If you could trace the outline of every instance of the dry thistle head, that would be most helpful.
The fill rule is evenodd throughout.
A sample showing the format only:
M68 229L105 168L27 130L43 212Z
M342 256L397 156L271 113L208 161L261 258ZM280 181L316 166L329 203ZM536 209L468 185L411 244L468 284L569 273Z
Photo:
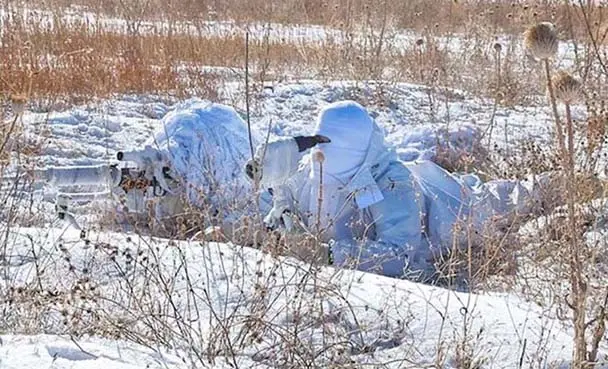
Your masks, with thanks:
M524 33L524 45L527 50L531 52L532 56L538 59L548 59L554 56L558 50L558 40L556 28L552 23L546 22L541 22L527 29Z
M314 152L312 157L313 161L320 163L324 162L325 158L324 154L319 150L318 150Z
M26 103L27 103L27 98L25 95L21 94L13 94L9 97L12 105L13 110L16 115L21 114L24 112Z
M552 82L555 93L555 97L565 103L570 103L579 99L581 95L582 91L582 86L579 80L575 78L566 71L559 71L552 79L551 84Z

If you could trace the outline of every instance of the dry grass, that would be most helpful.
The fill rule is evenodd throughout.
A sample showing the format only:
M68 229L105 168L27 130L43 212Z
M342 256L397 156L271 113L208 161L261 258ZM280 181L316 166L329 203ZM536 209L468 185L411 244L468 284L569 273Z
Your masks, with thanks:
M33 74L32 97L103 97L115 93L170 93L180 96L216 97L218 85L227 77L201 68L208 65L235 68L237 78L242 78L244 61L244 38L242 32L221 36L208 33L207 19L236 19L242 26L248 22L317 23L332 26L342 40L331 37L322 42L291 39L289 34L251 39L250 58L255 83L261 80L278 80L307 77L325 79L377 79L423 83L434 88L453 87L496 98L499 104L528 103L544 92L540 80L533 72L538 66L520 59L518 37L495 48L495 37L504 32L519 35L533 19L550 19L560 24L561 39L584 37L583 29L573 30L563 19L569 14L571 20L582 15L575 9L556 4L545 7L503 4L493 5L482 2L422 1L372 4L362 1L339 7L331 1L264 2L264 6L255 1L244 4L236 1L190 2L121 1L89 2L83 0L79 4L84 5L98 20L105 15L120 17L126 21L127 32L121 33L97 21L67 20L62 17L66 4L60 1L46 2L39 7L48 9L56 27L50 28L32 21L26 22L18 17L4 20L0 27L0 91L6 94L24 92L26 80ZM589 44L581 44L577 68L603 92L604 80L593 62L593 52ZM421 31L421 42L398 43L396 37L403 29ZM605 37L592 19L603 16L603 9L587 13L598 43ZM464 37L458 49L447 47L445 41L459 35ZM16 12L19 5L8 3L3 6L6 15ZM142 19L157 19L164 25L142 26ZM580 28L582 22L570 22ZM184 32L186 23L192 32Z
M269 21L294 24L316 24L337 27L353 26L365 22L381 22L383 15L383 8L390 4L390 20L396 27L420 31L432 28L443 35L455 32L469 32L474 28L480 27L496 33L505 33L518 34L529 24L542 20L571 25L569 33L581 38L587 33L582 23L580 14L576 14L571 7L558 0L505 1L501 2L466 0L403 0L392 2L387 1L355 0L348 1L334 0L256 0L244 2L240 0L135 0L127 2L119 0L111 0L100 2L93 0L79 0L73 1L56 0L49 2L38 2L41 6L51 9L76 5L83 6L88 10L116 17L153 20L174 19L193 21L204 19L232 19L242 22L262 22ZM590 18L591 23L600 22L607 14L597 14Z
M31 32L23 29L13 37L3 40L0 55L2 62L0 76L4 82L2 89L4 93L18 92L25 86L30 74L34 73L32 88L33 94L39 97L54 96L106 96L113 93L144 93L173 92L182 95L213 97L217 75L202 69L202 65L213 66L240 67L243 63L244 38L238 36L218 38L208 37L192 37L184 35L141 35L136 37L110 32L93 32L82 26L68 26L60 33L41 29ZM281 59L288 60L297 58L299 51L294 45L271 49L273 61L283 63ZM251 48L254 55L260 54L263 46L253 44Z

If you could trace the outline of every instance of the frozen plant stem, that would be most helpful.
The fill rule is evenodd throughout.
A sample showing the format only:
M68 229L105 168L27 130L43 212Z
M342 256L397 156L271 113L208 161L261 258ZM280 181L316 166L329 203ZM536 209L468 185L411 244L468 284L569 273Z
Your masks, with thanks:
M606 317L606 309L608 305L608 287L607 287L603 303L600 307L600 311L597 317L597 326L594 332L592 340L591 349L588 356L588 361L591 363L597 362L598 350L601 342L604 336L606 329L605 325Z
M251 159L254 160L254 150L253 146L251 126L250 117L250 107L249 84L249 34L248 30L245 34L245 99L246 109L247 123L249 144L250 146Z
M320 234L321 230L321 215L323 199L323 162L319 160L319 191L317 201L317 210L318 208L317 214L316 225L317 233Z
M4 150L11 137L12 134L16 126L18 119L19 121L20 114L14 117L13 121L12 121L7 133L6 136L0 145L0 153L4 152Z
M571 171L574 171L574 158L575 154L574 149L574 131L570 105L569 103L565 103L566 118L568 138L568 159L569 163L568 164Z
M573 124L571 115L570 102L565 102L567 132L568 134L568 149L567 158L564 158L567 164L568 179L566 179L570 233L570 275L573 300L573 316L575 339L574 366L580 368L585 368L587 352L585 333L586 327L586 304L587 294L586 285L584 279L580 253L580 248L577 241L577 222L575 204L575 190L576 186L574 164L574 151Z
M500 99L501 93L501 58L500 49L495 46L496 56L496 63L495 67L496 71L496 85L494 89L494 101L492 109L492 112L488 129L484 133L481 137L483 139L484 135L488 132L488 148L491 144L493 129L495 124L497 108Z
M584 272L581 260L584 243L577 225L576 202L576 188L577 190L574 156L574 132L571 114L569 105L579 92L580 84L568 74L563 72L559 73L555 79L551 78L549 60L558 53L558 42L557 33L554 25L547 22L542 22L524 31L524 45L531 53L535 57L543 62L546 76L547 90L554 116L556 136L558 143L558 153L561 163L560 187L565 191L565 198L567 206L567 225L568 235L564 240L568 248L569 279L571 292L567 303L573 311L572 321L574 328L572 367L579 369L588 367L587 360L587 349L585 331L587 288L584 278ZM564 131L558 114L557 103L558 98L566 105L567 144L564 136Z

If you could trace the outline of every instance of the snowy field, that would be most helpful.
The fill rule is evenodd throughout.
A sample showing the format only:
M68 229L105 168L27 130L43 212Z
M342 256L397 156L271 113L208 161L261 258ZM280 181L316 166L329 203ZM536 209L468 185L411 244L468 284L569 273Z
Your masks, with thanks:
M321 368L331 363L393 368L433 366L460 367L465 359L484 367L501 368L540 367L568 367L572 348L571 331L550 307L542 307L513 293L469 294L375 275L324 268L311 272L310 267L291 259L274 258L255 250L235 245L153 239L136 235L88 231L96 225L86 205L77 211L77 219L87 233L83 240L79 232L56 219L49 202L45 216L48 227L15 229L12 234L4 276L15 288L39 286L49 295L35 316L46 336L2 336L0 368L52 367L57 368L187 368L202 361L211 367L282 367L288 362L313 362ZM348 82L325 84L313 81L280 85L265 89L252 108L252 122L257 143L267 134L268 126L272 137L310 133L316 114L323 105L340 99L355 98L365 104L383 127L402 160L435 157L438 142L448 142L454 154L468 150L488 127L493 104L458 91L436 95L437 109L431 109L425 87L403 84L389 87L388 99L377 100L374 85L358 86ZM178 101L150 96L127 96L58 112L27 112L23 118L29 139L45 141L38 165L76 165L110 163L118 151L137 148L164 127L162 119L168 112L201 102L197 99ZM531 140L543 145L550 144L551 126L548 109L519 107L513 109L499 108L488 146L511 147L520 140ZM131 342L90 337L98 321L113 321L126 329ZM224 103L234 102L239 113L245 113L238 98L240 85L226 84L222 94ZM150 344L160 329L165 333L165 346ZM79 338L62 335L64 324L83 335ZM47 198L52 200L54 189L46 186ZM132 344L133 337L148 342L144 345ZM87 296L79 302L78 293Z
M103 198L72 207L78 227L57 218L53 202L59 189L39 182L28 210L35 220L6 233L5 259L0 260L2 322L14 331L0 331L0 369L35 368L79 369L108 368L327 368L335 366L359 368L568 368L572 360L573 332L570 320L552 299L561 299L552 288L566 282L551 279L550 268L538 271L538 265L523 264L511 287L469 292L366 273L311 266L298 261L229 242L178 241L102 229L98 222L117 205ZM540 97L532 97L533 106L494 107L494 101L459 90L391 82L298 80L295 75L286 82L269 83L252 97L251 120L254 141L312 133L318 111L331 102L352 98L367 107L386 134L386 138L403 161L422 159L453 161L468 153L483 161L481 176L494 176L502 170L500 158L518 158L526 141L549 151L554 139L551 109ZM165 128L165 116L205 101L197 98L186 100L154 95L122 95L53 112L32 107L22 117L24 139L40 148L29 164L37 167L114 164L117 152L139 149ZM247 29L254 39L306 44L345 43L348 35L326 27L271 24L241 25L229 22L176 23L137 21L137 32L155 34L173 32L210 37L241 37ZM218 102L233 106L244 119L246 115L241 69L200 66L211 71L229 72L231 78L219 83ZM74 8L65 13L61 21L122 34L132 32L133 24L123 19L111 19ZM14 16L52 29L55 14L20 7L12 13L0 12L0 22ZM389 49L410 50L420 36L402 29L389 37ZM437 37L438 47L456 52L478 41L454 37ZM589 243L606 248L606 221L585 235ZM575 61L571 44L561 43L556 67L570 67ZM531 237L530 247L544 246L533 220L523 232ZM608 341L605 334L600 344L599 367L608 368ZM585 106L572 106L575 121L586 121ZM603 262L598 260L597 276L605 276ZM500 36L503 45L513 45L511 36ZM369 34L358 34L354 41L364 43ZM237 150L249 153L248 143L240 143ZM85 188L85 191L104 191L104 186ZM535 257L530 254L515 256L527 261ZM520 56L524 53L518 47L508 52ZM491 44L482 49L491 54Z
M184 368L199 355L206 355L220 367L278 367L296 353L303 362L313 362L322 367L330 363L388 364L382 367L396 368L429 366L443 360L445 367L456 367L464 354L480 364L501 368L543 365L567 365L571 350L569 331L561 326L552 313L512 295L500 294L481 295L452 292L448 290L364 273L339 271L329 268L311 272L310 267L291 259L275 259L254 250L229 244L170 242L117 234L90 233L82 240L78 231L53 229L23 229L16 233L5 273L17 288L38 283L56 291L58 298L49 297L39 317L41 325L50 331L59 330L64 319L85 338L4 336L0 356L2 368L30 367L85 368L107 365L118 368L138 368L157 367ZM161 330L167 330L166 338L174 349L161 355L146 347L85 337L101 318L111 315L137 337L152 337ZM222 344L229 336L234 356L228 356ZM74 302L69 303L60 293L67 289ZM35 268L44 271L42 279L35 281ZM33 247L27 239L39 240ZM32 255L38 255L39 263L34 263ZM149 308L149 317L140 315Z
M325 104L344 99L355 99L367 107L386 133L387 140L396 150L401 160L434 159L439 145L445 149L452 159L479 147L485 151L511 150L524 141L536 142L541 147L551 143L551 119L548 107L534 107L498 108L492 117L493 101L477 98L461 91L445 90L431 91L423 86L406 84L387 85L371 83L365 84L347 81L327 83L312 81L303 81L298 83L280 84L266 88L257 97L251 109L251 120L254 142L261 143L268 134L270 138L311 134L317 112ZM114 99L77 107L61 112L29 112L23 115L28 141L41 143L41 151L36 157L36 167L109 164L115 162L117 152L135 150L150 142L155 134L164 130L163 117L170 112L177 112L205 101L195 98L185 101L152 96L123 96ZM242 83L226 82L221 90L220 101L235 108L245 118ZM46 186L38 192L48 199L54 199L56 191L50 186ZM248 144L241 142L240 152L249 152ZM584 114L578 108L573 114ZM384 95L379 96L380 87Z
M302 81L297 83L278 84L265 88L252 107L251 123L258 140L266 136L269 126L271 137L309 134L314 127L316 114L325 104L344 99L354 99L364 104L387 133L387 140L397 149L402 160L432 157L438 132L449 132L451 144L467 147L482 135L488 147L496 145L504 148L510 144L530 140L544 145L551 141L552 122L549 108L545 106L508 108L499 106L494 116L494 127L491 131L493 100L474 97L462 91L438 89L434 91L420 85L364 83L342 81L326 83L314 81ZM124 96L116 99L74 108L63 112L30 112L22 118L35 138L37 131L46 129L50 134L40 158L43 165L68 165L100 163L114 158L117 151L133 149L147 141L153 133L162 128L162 118L167 112L187 106L201 100L182 101L154 96ZM225 83L221 91L220 102L233 106L245 117L245 111L242 97L243 85L235 83ZM582 117L585 111L580 107L574 107L574 117Z

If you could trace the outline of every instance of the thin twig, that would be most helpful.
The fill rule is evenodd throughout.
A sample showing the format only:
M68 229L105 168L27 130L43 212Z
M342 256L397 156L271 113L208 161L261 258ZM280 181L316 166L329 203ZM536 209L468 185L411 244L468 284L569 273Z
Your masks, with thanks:
M566 151L562 125L559 116L557 105L550 72L549 63L549 59L544 59L543 62L544 62L545 72L547 80L547 88L549 95L551 105L553 111L557 134L559 149L562 155L562 158L566 159L567 152Z
M517 367L521 369L523 366L523 364L525 353L527 343L527 339L524 339L523 346L519 361L519 366Z
M318 233L320 233L321 227L321 215L323 199L323 161L319 161L319 191L317 200L317 204L318 208L317 211L316 228Z
M581 11L585 25L585 28L591 41L592 46L595 54L604 74L608 76L608 68L602 59L596 38L595 38L591 29L591 26L587 12L585 10L585 6L582 0L578 0L581 10Z
M591 346L591 350L588 355L588 361L593 362L597 361L597 356L600 343L604 336L605 332L606 310L608 306L608 287L607 287L603 303L600 309L600 312L597 318L598 324L594 333L592 340Z
M4 152L5 147L9 140L13 132L17 122L20 116L20 114L17 114L12 122L6 135L6 136L0 146L0 152Z
M70 339L77 347L81 352L91 357L91 358L98 359L99 357L83 349L82 347L77 341L73 335L70 335Z
M567 122L568 144L568 154L569 166L572 171L574 171L574 158L575 154L574 149L574 139L573 124L570 105L568 102L565 106Z
M246 116L248 132L248 136L251 154L252 162L254 159L254 150L253 145L251 125L250 118L250 107L249 84L249 31L246 31L245 36L245 96L246 112Z

